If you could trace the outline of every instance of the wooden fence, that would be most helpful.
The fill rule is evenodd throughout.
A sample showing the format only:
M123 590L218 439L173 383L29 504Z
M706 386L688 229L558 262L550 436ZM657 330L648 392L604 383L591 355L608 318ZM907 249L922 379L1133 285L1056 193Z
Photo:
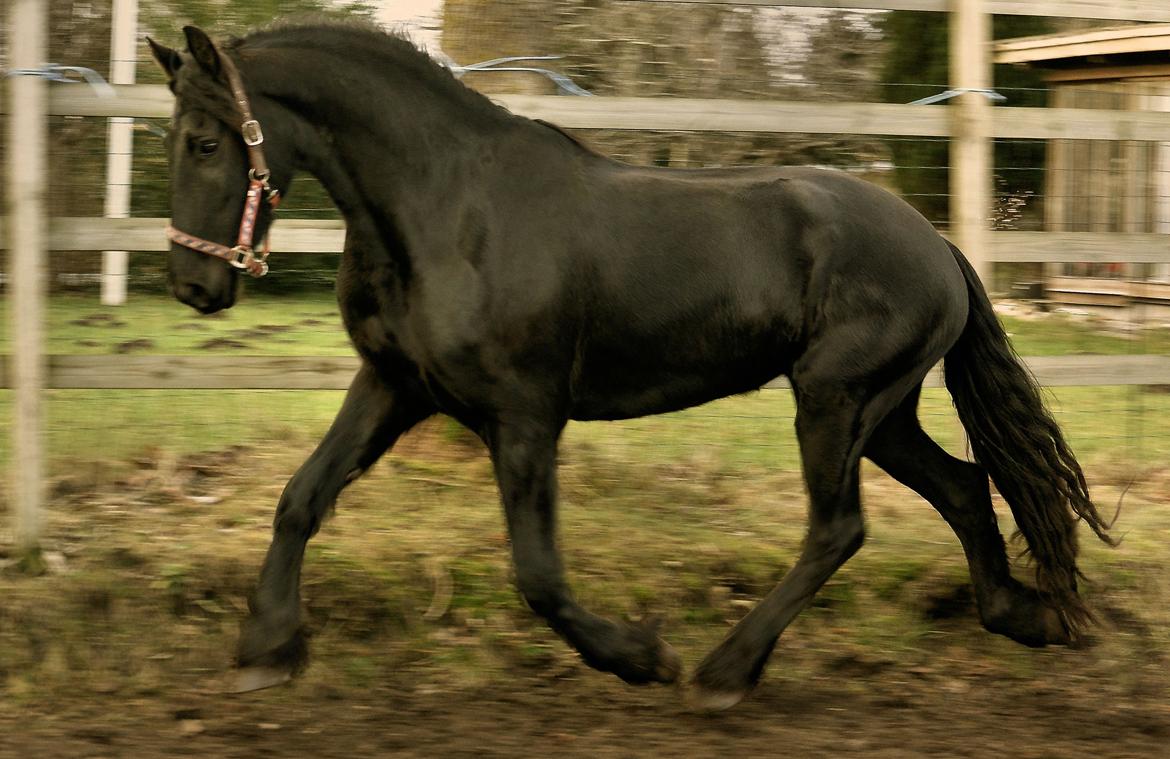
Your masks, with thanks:
M966 91L944 106L674 99L501 96L497 100L518 114L583 129L853 134L948 137L952 145L951 235L984 274L993 262L1166 262L1170 257L1170 236L1153 234L1034 233L987 230L991 192L991 143L994 138L1027 139L1170 140L1170 113L1110 111L1068 108L993 107L984 96ZM0 247L10 248L12 301L25 304L14 309L15 356L0 360L0 386L15 388L18 431L12 462L18 473L10 493L22 542L35 544L35 521L42 499L39 394L43 388L239 388L302 389L346 387L356 365L353 358L232 358L227 372L220 357L43 356L43 255L50 250L99 250L165 251L164 219L38 218L39 207L12 203L13 220L0 220ZM1170 22L1170 0L686 0L626 0L632 2L703 2L747 6L787 6L951 12L952 89L985 89L990 83L990 13ZM26 135L44 127L45 115L107 117L166 117L173 103L166 87L142 85L115 86L115 97L101 99L79 85L55 85L44 98L45 83L20 77L8 88L12 100L1 105L12 121L12 154L21 140L43 152L43 138ZM1170 384L1170 358L1162 356L1031 358L1029 364L1045 384ZM344 231L340 222L282 220L273 231L273 247L281 253L340 252ZM11 28L14 68L17 50L28 50L27 39L43 35L45 0L14 0ZM10 172L10 199L27 190L27 175ZM27 229L46 230L44 242L27 237Z
M171 390L342 390L348 388L361 362L356 356L332 356L300 357L280 356L70 355L49 355L46 367L50 388L64 390L94 389ZM1111 356L1071 355L1024 358L1028 367L1040 384L1049 387L1065 387L1105 385L1170 386L1170 355L1121 355ZM922 384L928 388L943 388L941 373L938 366ZM786 379L778 378L764 386L769 390L790 387ZM0 374L6 370L6 358L0 355Z

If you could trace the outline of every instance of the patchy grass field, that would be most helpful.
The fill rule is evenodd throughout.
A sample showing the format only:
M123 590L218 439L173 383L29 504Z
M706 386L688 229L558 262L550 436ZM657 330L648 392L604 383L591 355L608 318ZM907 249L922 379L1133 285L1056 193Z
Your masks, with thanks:
M78 354L144 352L184 355L211 350L246 355L347 355L351 352L332 292L279 297L247 294L236 308L204 317L164 295L132 293L126 306L105 308L92 294L56 294L48 301L48 352ZM1058 314L1021 314L1002 318L1021 355L1170 353L1170 329L1152 329L1134 333L1104 330L1102 320ZM9 352L6 320L0 318L0 354Z
M869 466L864 479L869 541L782 638L759 690L735 712L713 718L688 714L673 688L634 689L590 670L527 612L511 585L503 523L486 456L475 442L444 419L428 422L340 498L336 515L310 545L303 592L315 659L304 677L288 687L240 698L220 693L280 491L340 404L341 393L54 392L49 402L52 487L43 576L18 574L5 537L0 546L0 757L476 755L710 756L728 749L751 755L1159 756L1170 736L1170 601L1166 538L1170 530L1170 394L1131 388L1066 388L1053 398L1105 512L1126 492L1116 550L1084 539L1085 594L1100 618L1096 644L1085 649L1028 650L982 631L975 618L958 541L928 505ZM805 507L786 391L764 391L676 414L615 424L572 425L566 433L561 465L562 539L572 580L583 603L607 615L662 616L663 632L691 668L795 560L803 533ZM111 322L88 300L54 299L52 352L112 351L127 341L152 339L155 352L323 353L347 351L331 302L252 302L221 320L194 319L168 301L143 299ZM1063 353L1092 342L1095 352L1132 352L1134 344L1074 323L1054 322L1036 336L1031 322L1009 323L1025 353ZM930 392L923 403L928 427L953 450L959 433L944 393ZM246 338L249 348L200 348L201 341L234 339L257 324L294 327L309 318L323 322ZM1000 502L1001 527L1010 532L1010 516Z
M341 324L336 300L331 293L288 298L252 297L237 308L207 316L201 315L165 296L132 294L125 307L104 307L91 295L55 295L49 300L47 352L65 354L100 354L153 353L183 355L207 352L247 355L348 355L353 353ZM9 353L8 338L4 323L0 320L0 353Z
M68 469L76 459L127 460L160 448L184 454L236 444L268 445L274 440L314 441L328 424L341 401L342 393L298 391L192 392L169 391L53 391L48 400L50 451L55 465ZM103 308L93 296L61 295L50 298L48 353L125 353L253 355L351 355L332 294L278 298L251 296L237 308L209 317L198 315L168 297L134 294L125 308ZM682 453L699 445L712 455L791 469L798 466L791 431L792 409L788 394L767 392L664 417L583 428L581 436L596 436L598 445L635 446L644 435L656 438L650 455ZM1111 451L1121 460L1152 462L1167 459L1170 423L1162 413L1165 396L1138 388L1061 388L1052 399L1081 449ZM1005 323L1022 355L1157 353L1170 351L1170 330L1149 330L1137 336L1104 331L1096 323L1052 314L1044 318L1005 318ZM958 435L946 393L927 392L922 413L930 429L945 444L952 445ZM0 462L7 459L8 393L0 391ZM0 320L0 355L9 351L4 320Z

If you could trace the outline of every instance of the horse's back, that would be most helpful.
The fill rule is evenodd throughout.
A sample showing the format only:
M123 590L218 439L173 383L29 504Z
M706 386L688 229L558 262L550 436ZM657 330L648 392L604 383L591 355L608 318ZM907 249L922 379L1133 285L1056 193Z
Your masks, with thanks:
M574 373L575 417L584 418L627 416L672 409L756 388L777 375L787 374L819 335L840 323L863 320L867 331L893 333L894 338L911 340L930 331L932 322L965 318L965 287L952 255L931 225L904 202L879 188L839 172L797 168L745 170L662 171L622 168L615 170L596 216L606 219L579 254L589 260L590 296L586 334Z

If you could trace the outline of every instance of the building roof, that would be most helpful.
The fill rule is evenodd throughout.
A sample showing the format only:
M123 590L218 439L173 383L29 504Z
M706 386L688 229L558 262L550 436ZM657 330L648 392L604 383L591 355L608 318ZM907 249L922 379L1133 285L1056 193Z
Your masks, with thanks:
M1085 63L1097 62L1089 59L1122 59L1140 58L1142 63L1150 61L1170 63L1170 23L1122 26L1081 32L1044 35L1001 40L993 44L993 60L997 63L1011 63L1054 64L1077 59Z

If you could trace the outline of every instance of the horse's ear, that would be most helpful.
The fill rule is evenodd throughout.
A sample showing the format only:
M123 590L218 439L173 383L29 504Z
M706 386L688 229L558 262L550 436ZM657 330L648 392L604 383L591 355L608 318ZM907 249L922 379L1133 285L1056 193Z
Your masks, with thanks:
M177 70L181 65L182 61L179 52L158 43L148 36L146 39L151 49L152 54L155 60L165 73L169 81L173 81Z
M203 70L214 77L219 75L221 66L219 52L208 35L200 29L194 26L184 26L183 31L186 36L188 47L194 59Z

